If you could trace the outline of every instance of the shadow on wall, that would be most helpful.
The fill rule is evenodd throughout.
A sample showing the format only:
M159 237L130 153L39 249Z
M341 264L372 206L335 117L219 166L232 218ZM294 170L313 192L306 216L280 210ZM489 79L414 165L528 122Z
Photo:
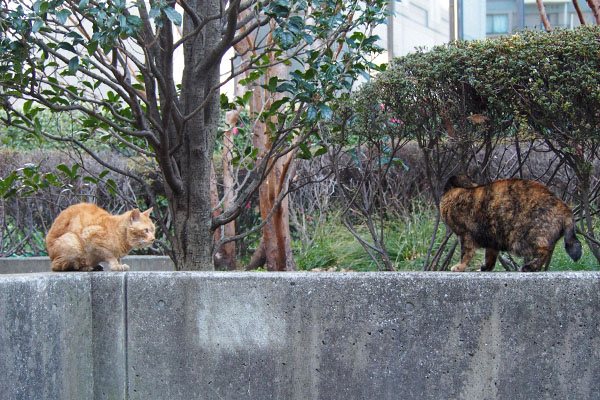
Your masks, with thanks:
M513 273L465 274L412 272L379 273L133 272L104 273L59 273L0 275L0 371L0 398L95 399L378 399L569 398L600 399L600 293L600 272L520 274Z

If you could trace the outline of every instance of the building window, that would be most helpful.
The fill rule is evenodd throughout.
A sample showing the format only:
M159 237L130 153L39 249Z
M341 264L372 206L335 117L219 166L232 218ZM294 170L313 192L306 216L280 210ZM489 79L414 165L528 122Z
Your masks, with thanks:
M411 19L415 21L419 24L425 27L429 27L428 20L428 10L416 4L411 2L410 4L409 13Z
M486 34L490 35L497 34L505 34L509 32L509 18L508 14L488 14L486 17Z
M553 26L559 26L559 13L553 12L551 13L547 13L547 17L552 27ZM540 17L540 26L544 27L543 26L543 23Z

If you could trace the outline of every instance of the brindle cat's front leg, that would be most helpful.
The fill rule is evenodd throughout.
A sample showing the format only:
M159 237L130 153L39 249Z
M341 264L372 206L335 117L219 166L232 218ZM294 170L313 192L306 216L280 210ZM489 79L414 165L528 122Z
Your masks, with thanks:
M499 252L498 250L490 248L486 248L485 255L485 262L481 267L480 271L491 271L494 269L497 259Z
M473 241L467 238L460 238L461 248L461 260L459 264L454 265L451 269L451 271L456 272L464 272L468 264L472 258L476 249L476 247Z

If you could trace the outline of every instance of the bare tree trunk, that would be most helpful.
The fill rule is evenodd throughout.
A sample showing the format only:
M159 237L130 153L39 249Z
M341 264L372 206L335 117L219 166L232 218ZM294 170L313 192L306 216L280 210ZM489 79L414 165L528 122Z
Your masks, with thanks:
M536 0L538 8L539 13L546 32L550 32L551 30L551 26L546 14L545 7L542 0Z
M277 207L275 212L263 228L262 244L264 248L266 265L269 271L283 271L296 269L291 250L291 237L289 223L289 207L287 196ZM284 185L288 170L292 161L292 152L289 155L276 161L267 178L262 184L259 189L260 210L263 220L269 215ZM253 144L258 150L258 158L262 160L267 154L270 147L270 138L264 122L257 121L254 131ZM272 71L273 75L278 71Z
M291 238L289 222L289 205L287 196L277 207L275 211L263 228L263 237L256 251L246 269L256 269L266 264L268 271L283 271L296 270L291 250ZM283 188L290 164L293 162L291 153L286 157L278 160L259 189L259 200L261 216L264 221L275 205L277 198ZM258 122L255 127L253 140L254 144L259 150L258 158L262 158L268 151L269 137L265 131L266 127L264 123Z
M578 0L572 0L572 2L577 14L581 25L586 25L585 19L581 9L579 5Z
M222 162L223 168L223 205L225 209L229 208L232 204L234 200L233 185L234 187L233 167L232 163L233 157L233 144L235 132L237 122L240 114L238 110L231 110L226 113L226 121L230 129L224 133ZM232 270L236 269L236 249L235 242L231 241L222 245L216 256L218 265L226 268ZM234 220L224 226L218 231L220 240L221 235L225 237L233 237L236 233Z
M291 238L289 222L289 207L287 196L278 206L271 218L263 228L263 243L267 267L268 271L287 271L296 270L296 266L293 260L291 248ZM286 178L287 169L293 161L291 154L286 157L277 161L275 166L264 183L259 190L260 204L260 208L262 219L266 218L274 206L283 186L283 182Z
M263 238L267 267L268 271L291 271L296 270L291 248L291 240L289 210L289 198L285 197L277 207L276 211L263 229ZM294 152L290 152L288 155L277 160L274 167L270 172L266 180L261 186L259 191L260 201L260 207L262 218L266 218L275 205L277 198L285 187L286 179L291 176L290 169L293 169L293 162ZM267 77L284 76L287 72L287 68L283 63L270 68ZM270 148L271 141L269 134L265 139L266 149ZM280 93L273 96L271 101L279 100L283 95ZM277 125L277 118L273 117L273 123Z
M197 178L197 188L189 190L182 194L174 195L169 199L170 206L173 217L174 237L173 243L175 258L176 270L213 270L212 254L213 234L211 227L210 191L210 163L196 166L201 163L186 162L189 168L197 167L193 175Z
M265 242L261 241L248 264L245 268L247 270L252 270L257 269L265 265L266 261L266 258L264 246L264 243Z
M235 261L235 242L227 242L221 246L216 253L213 260L216 268L220 269L235 270L236 266ZM227 207L227 203L220 204L219 201L220 197L218 191L216 175L213 166L211 169L211 200L212 216L215 217L220 215ZM234 225L234 221L214 231L213 235L215 244L224 236L230 237L235 235L235 227L233 233L227 230L230 225ZM233 252L227 253L231 248L233 248Z
M289 221L289 207L287 196L276 208L270 219L263 228L263 237L260 246L264 252L264 257L253 257L251 264L259 266L258 261L264 260L269 271L276 271L297 270L293 258L291 248L291 237ZM267 177L260 186L259 191L260 210L262 219L266 219L275 205L277 198L285 186L289 170L293 162L293 152L275 162ZM258 150L257 159L261 160L267 157L271 145L270 134L267 130L267 124L257 119L254 125L253 134L253 144ZM273 94L255 87L249 103L250 115L255 118L262 109L283 96L279 93ZM265 76L265 82L271 77L284 76L287 72L287 67L281 63L270 68ZM240 42L235 49L246 58L251 56L244 47L252 41L248 40L248 43ZM271 41L273 37L269 36L267 41ZM272 122L277 123L276 118Z
M588 5L592 11L593 15L594 15L595 19L597 25L600 25L600 15L599 8L597 0L586 0Z
M217 216L221 214L222 210L219 206L219 196L217 184L216 174L213 165L211 165L210 188L210 194L212 214L213 217ZM217 230L212 234L216 243L220 239L221 235L219 230Z
M198 40L184 42L183 47L185 63L181 88L181 105L186 115L191 115L184 125L179 126L183 131L182 142L171 155L166 144L161 157L174 157L177 161L176 167L181 176L182 187L176 190L167 185L166 189L173 220L174 235L172 245L174 249L176 269L181 270L214 270L212 255L213 236L211 206L211 175L212 161L219 119L219 92L212 89L219 86L220 80L219 63L202 64L209 50L215 48L221 39L219 20L209 22L202 41ZM218 0L197 0L191 2L191 6L200 14L209 15L220 7ZM180 136L174 122L169 121L170 138L164 138L165 143L178 144ZM184 18L184 35L195 29L194 21L185 13ZM195 112L199 104L206 104L201 112ZM170 104L160 104L165 110ZM163 169L163 173L169 173L169 170Z

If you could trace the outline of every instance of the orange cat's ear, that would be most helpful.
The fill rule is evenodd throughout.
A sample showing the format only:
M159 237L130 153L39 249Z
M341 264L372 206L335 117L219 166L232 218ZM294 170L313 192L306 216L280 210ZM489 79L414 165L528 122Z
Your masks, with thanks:
M140 209L136 209L131 212L130 219L131 221L135 221L139 219L141 214L139 210Z
M153 208L152 207L146 210L146 211L142 213L144 216L148 217L151 212Z

